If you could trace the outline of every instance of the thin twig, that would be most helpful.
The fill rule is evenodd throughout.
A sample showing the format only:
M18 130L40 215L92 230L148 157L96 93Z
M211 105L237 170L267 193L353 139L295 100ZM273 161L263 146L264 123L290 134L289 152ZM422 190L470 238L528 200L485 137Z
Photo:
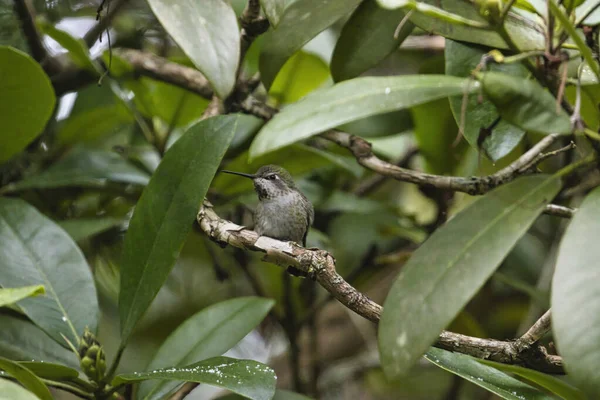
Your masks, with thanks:
M97 23L85 34L83 39L88 47L92 47L101 36L103 32L107 30L109 26L115 17L121 10L122 8L129 0L111 0L110 8L107 7L107 12L105 16L101 16L101 11L99 8L98 14Z
M521 352L528 349L537 342L550 330L551 326L551 310L548 310L542 315L528 331L515 341L515 347Z

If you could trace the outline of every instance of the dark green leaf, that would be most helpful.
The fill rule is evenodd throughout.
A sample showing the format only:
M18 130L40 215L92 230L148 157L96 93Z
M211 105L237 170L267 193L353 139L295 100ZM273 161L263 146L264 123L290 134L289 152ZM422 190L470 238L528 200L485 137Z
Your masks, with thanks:
M52 23L44 20L38 20L37 25L41 32L49 36L57 42L68 51L69 56L78 67L83 68L91 72L98 74L99 68L96 67L89 54L89 50L82 39L75 38L68 33L55 27Z
M27 368L36 375L41 378L55 380L67 380L76 378L80 375L78 371L69 367L60 364L38 361L22 361L18 363Z
M0 357L0 369L4 370L8 374L14 378L26 388L37 396L40 400L53 400L53 397L46 386L35 374L25 367L6 358Z
M405 75L394 77L365 77L339 83L330 88L322 89L308 95L301 101L287 107L266 124L256 137L250 148L251 159L348 122L355 121L369 116L409 107L450 96L460 95L465 91L475 91L479 85L471 84L465 79L440 75Z
M435 348L431 348L425 355L426 359L436 365L477 385L480 386L504 399L511 400L557 400L554 396L547 395L535 388L505 374L491 367L489 367L478 362L472 357Z
M46 290L46 295L22 300L19 304L20 309L35 323L62 345L67 345L61 335L66 336L73 343L78 343L78 339L86 327L95 332L99 314L96 292L91 272L82 253L67 233L24 201L0 197L0 274L0 285L4 287L16 287L25 285L42 284Z
M68 145L80 142L88 142L113 133L121 126L133 122L133 117L128 109L121 104L116 104L93 108L84 112L79 113L68 118L61 127L57 135L57 141L62 145Z
M271 25L275 28L278 26L280 20L286 6L295 0L260 0L261 6Z
M34 286L29 286L14 288L0 288L0 307L12 304L24 299L28 297L32 297L40 295L45 294L45 290L43 285L32 285Z
M393 51L397 49L413 30L414 25L408 20L394 39L395 30L406 15L402 9L388 10L380 7L375 0L368 0L361 3L344 26L342 30L334 51L331 63L331 72L335 81L347 80L358 76L376 65Z
M236 344L258 325L262 321L274 304L273 300L251 297L228 300L211 306L201 311L188 319L173 332L162 345L148 366L147 370L171 367L181 367L201 361L208 358L221 355ZM178 382L169 381L165 382L142 382L136 395L138 399L161 399L179 384Z
M60 363L72 367L78 367L79 363L74 354L54 341L36 326L28 321L19 318L6 315L0 315L0 353L5 357L15 360L31 360Z
M101 218L85 218L60 221L58 223L71 237L73 240L78 241L98 234L118 225L122 222L122 219L116 218L105 217Z
M444 19L416 11L412 15L410 19L415 25L428 32L435 33L450 39L485 45L493 48L508 49L507 45L500 35L491 29L482 29L454 22L449 18ZM544 29L534 22L514 13L509 13L505 21L505 27L512 40L521 51L534 50L543 50L545 45ZM487 22L479 12L474 4L460 0L421 0L419 3L453 15L462 18L482 24ZM393 9L407 6L407 0L378 0L379 4L385 8Z
M480 103L478 94L468 96L468 101L464 116L463 134L468 143L479 152L482 146L484 152L493 162L509 154L520 141L525 131L502 120L495 126L489 136L482 135L480 129L489 127L500 117L493 104L486 100ZM489 49L466 44L446 39L445 51L446 73L454 76L469 77ZM491 65L492 69L506 72L511 75L525 77L528 71L519 63L504 65ZM450 97L450 104L456 123L460 126L462 117L463 97Z
M149 175L133 165L116 153L99 150L76 148L60 160L41 173L6 187L7 192L28 189L52 188L73 186L94 187L103 187L110 182L140 185L146 185L149 180Z
M235 83L240 50L239 30L235 13L229 4L221 0L204 0L200 2L192 0L185 0L174 3L168 0L149 0L150 7L164 28L195 65L207 78L218 96L222 99L226 98L233 88Z
M282 103L291 103L299 100L307 94L320 86L326 81L329 76L328 65L315 55L299 51L288 60L277 76L270 89L269 94Z
M600 255L600 248L597 244L597 239L600 232L600 221L597 216L600 209L600 188L596 188L584 200L568 227L560 244L552 286L551 298L553 331L559 353L563 357L566 370L579 385L594 398L600 391L600 370L597 362L600 357L600 332L597 328L600 324L600 301L598 281L598 259Z
M496 107L502 118L511 123L525 130L542 133L571 133L571 126L569 115L561 108L557 109L557 100L538 83L533 80L496 72L487 72L478 74L485 94Z
M39 398L29 391L24 388L18 384L8 380L0 378L0 393L2 393L3 399L10 400L39 400Z
M351 12L354 7L359 4L361 0L331 0L327 1L317 0L296 0L285 9L277 28L265 34L260 56L259 67L262 81L266 88L270 88L280 70L290 57L316 35L330 26L343 16Z
M488 365L505 372L512 373L544 388L566 400L586 400L587 398L580 390L561 380L553 376L534 370L515 365L504 364L486 360L478 360L478 362Z
M2 133L0 137L0 163L9 159L21 151L43 130L53 111L56 99L50 80L39 64L28 55L11 47L0 46L0 76L4 77L0 82L0 121L2 121Z
M122 343L126 343L136 324L143 315L167 277L193 225L194 219L223 156L237 128L238 115L227 115L208 119L191 126L183 136L168 150L141 197L136 207L125 238L121 270L121 285L119 297Z
M538 175L518 179L500 187L472 203L435 232L411 257L394 283L385 302L379 330L379 348L384 371L390 376L398 376L407 372L414 363L429 347L491 275L519 239L561 188L560 178Z
M266 365L250 360L239 360L226 357L215 357L184 367L160 369L148 372L125 374L118 375L113 381L113 386L126 382L134 382L152 379L184 381L203 383L224 388L254 400L271 400L275 392L276 377L274 371Z

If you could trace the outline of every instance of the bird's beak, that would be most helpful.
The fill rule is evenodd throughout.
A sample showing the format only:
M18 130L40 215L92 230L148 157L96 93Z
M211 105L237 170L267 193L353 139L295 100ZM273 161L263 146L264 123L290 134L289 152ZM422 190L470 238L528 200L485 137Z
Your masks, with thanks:
M219 171L221 172L236 175L242 176L247 178L254 179L256 178L256 175L252 174L243 173L239 172L224 170Z

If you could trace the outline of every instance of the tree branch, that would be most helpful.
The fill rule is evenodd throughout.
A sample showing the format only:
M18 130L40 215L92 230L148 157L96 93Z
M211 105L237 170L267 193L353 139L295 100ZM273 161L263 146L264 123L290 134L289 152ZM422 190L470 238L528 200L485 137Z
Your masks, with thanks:
M105 16L101 16L101 8L99 8L97 18L98 22L84 35L84 41L88 47L92 47L104 31L107 30L110 24L113 20L115 16L119 13L122 8L129 0L107 0L111 2L110 3L110 8L107 7L107 12Z
M378 324L382 311L382 307L357 290L342 278L336 271L335 259L327 251L306 249L291 242L284 242L259 235L255 232L221 218L215 213L210 203L206 200L197 215L197 221L202 231L212 240L222 245L228 244L242 249L264 253L263 260L285 267L292 266L314 277L316 281L345 306L359 315ZM524 349L517 347L516 342L477 338L446 331L443 331L434 346L484 359L505 363L523 365L530 368L549 373L564 374L561 357L548 354L542 346L531 346Z

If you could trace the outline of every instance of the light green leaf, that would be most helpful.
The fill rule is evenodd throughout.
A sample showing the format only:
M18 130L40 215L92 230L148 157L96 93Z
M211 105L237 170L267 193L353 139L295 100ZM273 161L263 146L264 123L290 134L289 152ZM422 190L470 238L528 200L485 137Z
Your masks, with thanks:
M39 398L29 391L18 384L13 382L6 379L0 379L0 400L39 400Z
M271 400L275 392L276 377L274 371L266 365L250 360L239 360L226 357L216 357L183 367L174 367L146 372L117 375L111 384L116 385L127 382L136 382L151 379L185 381L203 383L224 388L254 400Z
M487 24L486 20L479 12L473 3L460 0L422 0L418 2L403 0L377 0L382 7L392 9L404 7L407 12L417 4L421 11L414 12L410 19L414 24L425 31L441 35L445 38L479 44L500 49L508 49L507 45L500 35L493 30L468 26L465 22L474 22L478 24ZM543 50L545 45L544 29L534 22L514 13L508 13L505 22L505 27L512 40L521 51L536 50Z
M120 224L123 220L119 218L104 217L102 218L87 218L73 219L57 222L71 237L73 240L78 241L94 236L110 229Z
M469 144L479 152L483 146L484 153L494 162L510 153L518 144L525 133L525 131L501 119L494 127L490 136L481 135L481 129L490 127L500 117L493 104L485 99L482 103L477 94L469 95L465 115L463 135ZM446 39L445 51L446 73L454 76L469 77L486 53L487 49ZM504 65L490 65L493 70L503 71L510 75L523 77L527 76L527 70L519 63ZM449 102L457 125L461 125L463 101L463 97L452 97Z
M119 305L121 325L122 345L126 343L136 324L145 312L167 277L193 225L194 219L223 156L237 128L238 115L226 115L207 119L192 125L180 139L168 150L144 191L136 207L125 238L121 269L121 286L119 296Z
M405 75L394 77L365 77L339 83L329 88L319 90L308 95L301 101L287 107L266 124L255 138L249 150L251 159L322 132L342 124L370 116L413 106L449 96L461 95L465 91L476 91L478 84L467 84L469 80L441 75Z
M521 377L532 383L544 388L566 400L587 400L587 398L580 390L561 380L553 376L534 370L515 365L505 364L495 362L487 360L476 360L479 362L488 365L505 372L512 373Z
M232 90L235 84L240 51L239 30L235 13L229 4L221 0L204 0L200 2L192 0L184 0L174 3L168 0L149 0L148 2L152 10L164 28L195 65L206 77L219 97L224 100Z
M79 371L61 364L39 361L22 361L18 364L28 369L36 375L41 378L55 380L69 380L79 377Z
M335 81L347 80L358 76L376 65L393 51L397 50L400 45L413 30L414 25L408 20L394 39L395 30L406 15L402 9L388 10L381 8L375 0L368 0L361 3L344 26L336 45L331 62L331 72Z
M598 286L600 247L596 243L600 230L600 221L597 216L600 209L600 188L595 188L584 200L568 227L560 244L552 286L551 298L553 331L559 353L563 357L566 369L576 383L594 398L600 391L600 369L598 368L600 332L597 328L600 324L600 286Z
M496 369L482 364L472 357L435 348L431 348L425 355L426 359L439 367L463 378L495 394L504 399L511 400L556 400L556 397L547 395L535 388L505 374Z
M300 51L289 59L283 67L269 90L269 94L281 103L291 103L299 100L307 94L322 85L329 78L329 71L326 63L315 55Z
M44 383L32 372L24 366L0 356L0 369L5 371L8 374L14 378L26 388L37 396L40 400L53 400L53 397Z
M16 360L36 360L41 362L58 363L70 366L68 367L78 368L79 363L74 353L66 348L59 345L34 324L26 320L12 316L0 314L0 348L0 352L4 357Z
M133 117L128 109L121 104L115 104L96 107L69 117L60 128L56 137L60 145L69 145L81 142L89 142L118 131L118 128L125 124L133 122Z
M48 77L39 64L28 55L11 47L0 46L0 77L4 77L0 81L0 121L2 121L2 132L0 136L0 163L6 161L24 149L43 130L53 111L56 102L54 90Z
M7 191L16 191L30 189L52 188L73 186L94 187L105 187L109 182L139 185L142 186L147 184L150 176L145 172L139 169L119 155L113 152L79 148L75 148L62 159L53 164L45 171L3 188Z
M42 19L38 19L37 25L41 32L49 36L57 42L68 51L68 55L77 66L93 73L99 75L99 68L95 65L90 56L88 48L83 40L72 36L68 33L55 27L52 23Z
M411 257L394 283L385 302L379 330L379 348L383 369L389 376L394 377L405 374L477 292L499 265L512 248L560 189L560 178L538 175L518 179L493 190L467 207L436 231Z
M45 294L45 290L43 285L34 285L32 286L28 286L16 288L0 288L0 307L12 304L17 302L28 297L34 297L40 295Z
M319 33L329 27L336 21L353 10L359 4L361 0L296 0L284 10L277 28L265 33L259 63L259 68L261 75L261 79L266 88L270 88L281 68L291 56Z
M195 314L178 327L164 342L146 369L153 370L170 367L181 367L223 354L241 340L262 321L274 304L273 300L254 297L247 297L228 300L211 306ZM177 386L179 382L169 381L148 381L141 384L136 395L137 399L162 399Z
M481 82L483 90L487 97L496 107L501 117L510 123L525 130L542 133L561 133L565 134L571 132L571 124L570 119L566 112L560 107L557 111L556 99L538 83L533 80L496 72L486 72L477 75Z
M46 290L46 295L22 300L19 304L20 309L35 323L61 345L68 346L61 335L65 335L73 343L77 343L86 326L94 333L98 322L99 310L96 292L91 272L82 253L66 232L21 199L0 197L0 274L0 285L4 287L16 287L35 284L43 284Z

